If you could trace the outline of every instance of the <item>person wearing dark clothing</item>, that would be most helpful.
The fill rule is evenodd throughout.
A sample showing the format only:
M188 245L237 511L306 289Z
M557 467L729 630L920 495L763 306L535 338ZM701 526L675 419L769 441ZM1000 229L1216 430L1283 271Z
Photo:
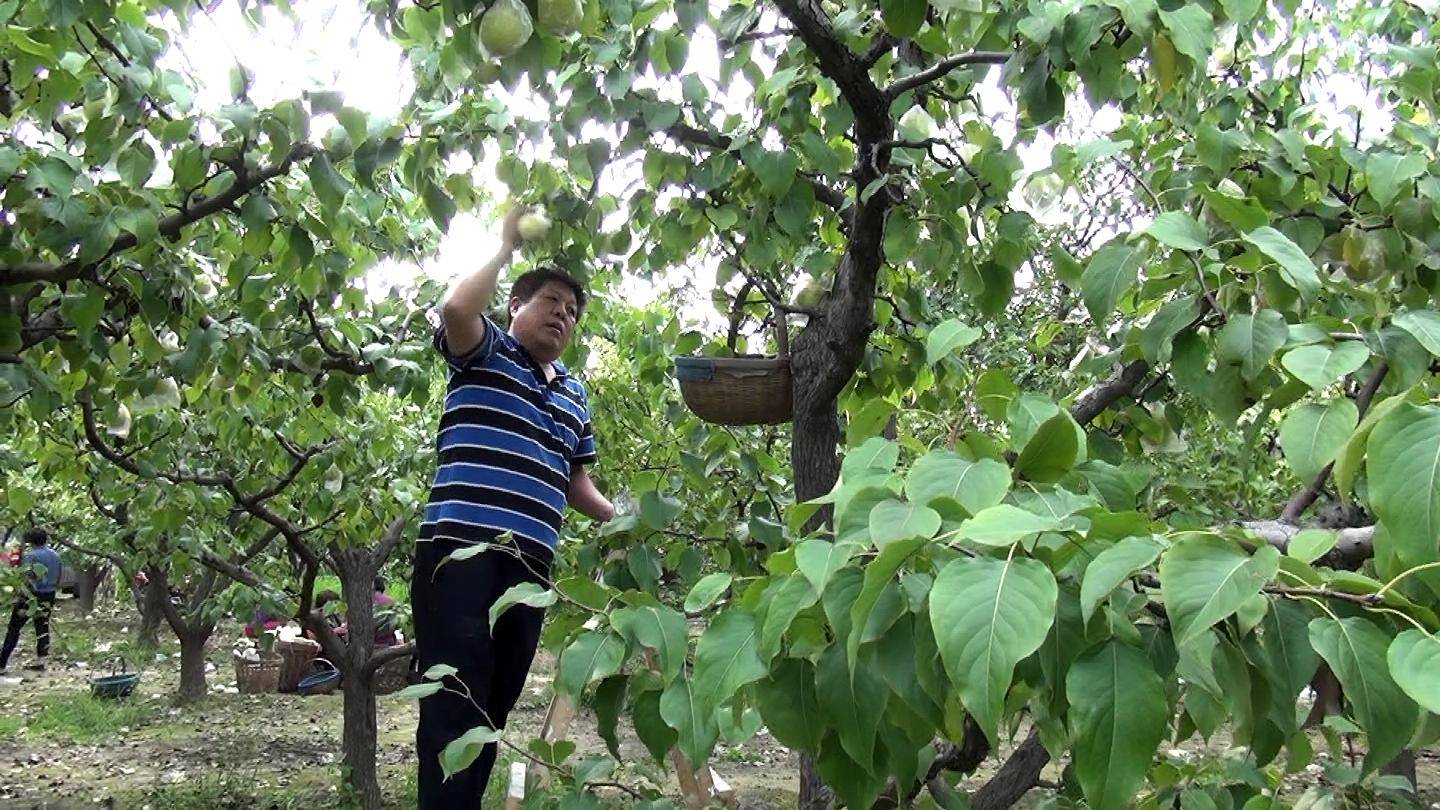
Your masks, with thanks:
M597 520L610 520L615 509L590 479L586 467L597 460L586 389L558 362L584 309L585 292L578 282L558 269L541 268L521 275L511 290L508 332L484 315L496 290L499 270L508 263L518 242L519 207L504 220L501 254L456 285L444 300L434 344L449 366L449 380L437 438L438 465L416 545L411 595L418 671L440 664L456 667L456 675L444 679L450 689L469 693L468 699L445 689L421 700L416 739L419 762L419 804L422 810L479 808L496 756L496 744L487 745L471 766L445 780L439 757L447 744L479 725L501 731L523 687L536 650L544 616L543 609L516 605L502 614L491 631L489 609L512 585L527 581L549 588L552 558L567 505ZM453 552L482 543L495 545L482 553L441 565Z
M18 643L23 627L32 617L36 638L37 660L25 668L43 672L45 659L49 653L51 637L50 620L62 567L59 555L50 547L48 534L44 529L34 528L27 532L24 539L29 547L22 557L21 565L26 575L26 588L14 604L3 645L0 649L0 672L4 672Z

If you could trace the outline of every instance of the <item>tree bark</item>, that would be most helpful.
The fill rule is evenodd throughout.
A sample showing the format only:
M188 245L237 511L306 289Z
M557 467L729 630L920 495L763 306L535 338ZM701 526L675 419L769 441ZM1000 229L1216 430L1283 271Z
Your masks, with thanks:
M796 501L802 502L827 494L839 477L840 462L837 452L841 437L837 413L833 398L817 403L797 390L794 429L792 435L791 460L795 475ZM830 804L832 793L823 783L812 758L802 752L799 756L800 785L798 807L802 810L821 810ZM812 530L832 519L828 504L812 519L806 530ZM797 356L792 362L804 369L804 360ZM801 372L797 377L797 389L804 376Z
M167 590L152 580L146 585L138 588L137 604L140 614L140 621L136 629L135 641L139 645L153 649L159 647L159 632L161 624L164 620L163 602L168 598Z
M81 615L89 615L94 609L97 592L110 570L109 565L87 565L80 568L76 586L76 599Z
M178 634L181 648L180 681L177 693L177 700L182 703L192 703L204 698L208 691L206 673L205 645L211 634L212 627L202 625Z
M1041 742L1038 730L1032 730L1026 740L1014 750L998 772L975 793L972 805L973 810L1003 810L1012 806L1038 784L1041 773L1051 758Z
M342 596L346 604L346 644L343 656L336 663L342 674L343 705L342 758L350 784L365 810L378 810L382 807L376 762L378 732L373 669L368 666L374 649L374 579L379 566L367 549L332 550L341 580Z
M377 743L376 699L371 675L362 665L344 674L342 680L343 704L342 759L350 784L365 810L380 810L382 805L376 765Z

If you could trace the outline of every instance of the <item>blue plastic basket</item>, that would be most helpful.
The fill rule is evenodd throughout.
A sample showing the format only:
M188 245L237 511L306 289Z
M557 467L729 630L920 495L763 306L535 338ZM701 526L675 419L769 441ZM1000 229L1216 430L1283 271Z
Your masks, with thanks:
M117 699L127 697L132 694L140 678L140 672L131 673L127 672L92 678L90 682L92 696L103 699Z

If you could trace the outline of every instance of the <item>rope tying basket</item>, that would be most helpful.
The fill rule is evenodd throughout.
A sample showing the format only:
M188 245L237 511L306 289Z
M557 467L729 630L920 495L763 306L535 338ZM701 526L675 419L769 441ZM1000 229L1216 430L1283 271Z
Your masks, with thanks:
M778 310L775 314L777 356L762 358L721 358L675 357L676 374L686 406L705 422L724 425L744 425L781 424L793 419L793 388L784 315Z

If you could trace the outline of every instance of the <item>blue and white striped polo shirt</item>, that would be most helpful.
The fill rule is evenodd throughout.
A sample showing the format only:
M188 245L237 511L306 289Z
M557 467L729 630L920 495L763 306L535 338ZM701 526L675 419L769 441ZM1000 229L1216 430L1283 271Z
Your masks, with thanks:
M543 370L515 338L485 318L486 335L477 349L460 358L449 352L441 325L433 342L451 367L437 441L438 465L418 539L451 538L466 542L483 541L506 531L554 549L565 509L572 465L593 464L597 459L585 388L557 362L555 378L547 383Z

